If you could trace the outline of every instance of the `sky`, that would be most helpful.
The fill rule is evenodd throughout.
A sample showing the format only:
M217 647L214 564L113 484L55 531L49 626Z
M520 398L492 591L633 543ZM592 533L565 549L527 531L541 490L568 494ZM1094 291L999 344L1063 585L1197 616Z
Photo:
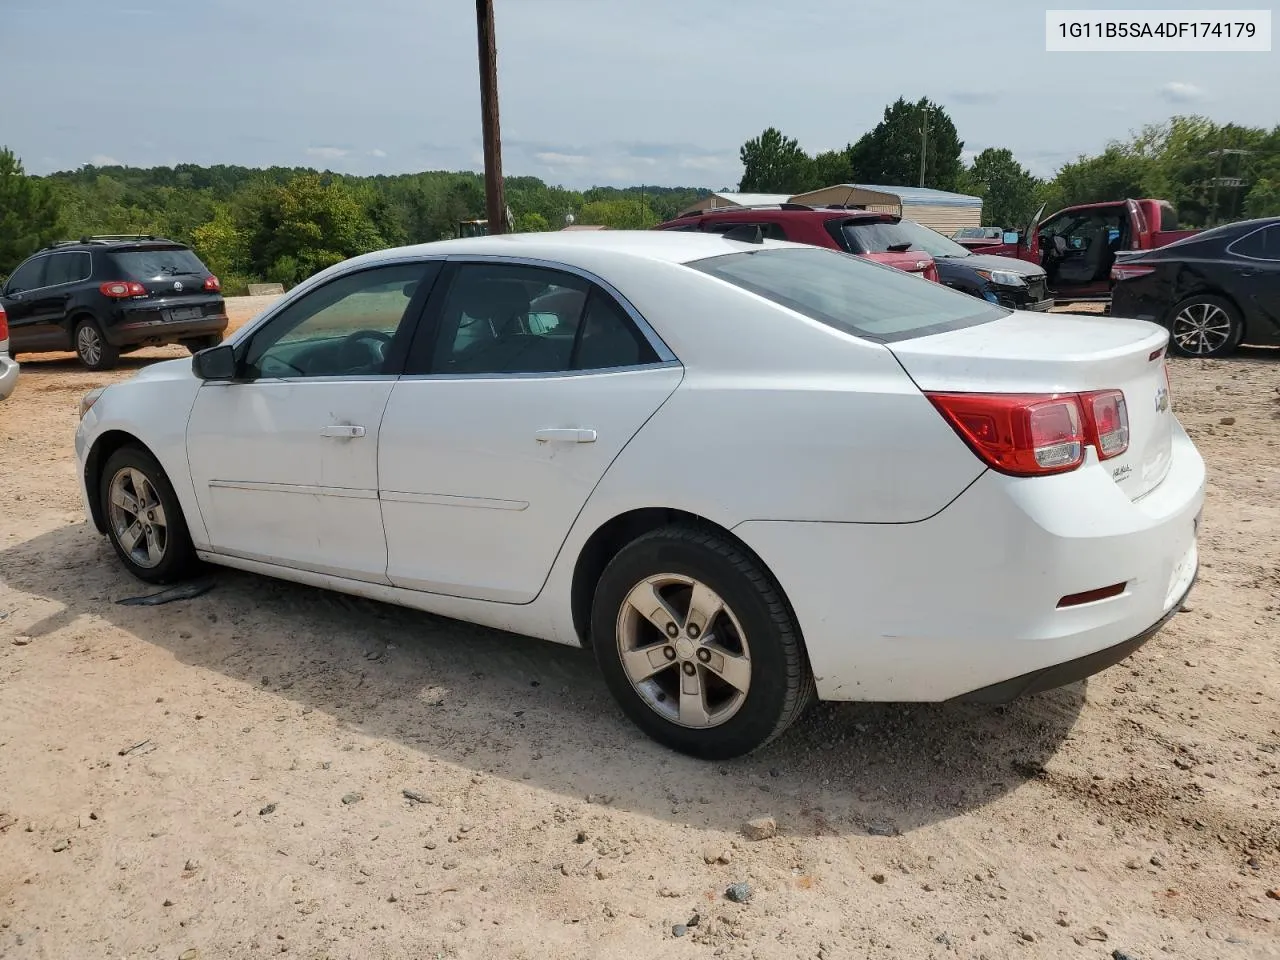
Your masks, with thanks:
M1117 6L1024 0L495 0L504 172L572 187L645 184L732 188L740 178L739 146L774 125L811 153L844 146L874 126L893 99L928 97L946 108L965 143L966 158L988 146L1007 147L1034 173L1049 177L1061 164L1178 112L1269 128L1279 122L1280 53L1046 53L1044 10ZM305 166L362 174L482 168L474 3L469 0L0 0L6 94L0 100L0 139L36 174L89 164L172 165L176 163ZM1227 9L1242 3L1128 2L1127 7Z

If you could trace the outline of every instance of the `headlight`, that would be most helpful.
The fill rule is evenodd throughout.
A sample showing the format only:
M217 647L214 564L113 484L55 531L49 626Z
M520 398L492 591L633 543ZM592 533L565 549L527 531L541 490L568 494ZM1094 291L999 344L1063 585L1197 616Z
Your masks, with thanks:
M80 399L79 406L79 418L83 419L105 391L106 387L100 387L92 390L87 393Z
M994 270L996 271L977 270L978 274L988 281L997 285L1018 287L1026 285L1023 276L1009 271Z

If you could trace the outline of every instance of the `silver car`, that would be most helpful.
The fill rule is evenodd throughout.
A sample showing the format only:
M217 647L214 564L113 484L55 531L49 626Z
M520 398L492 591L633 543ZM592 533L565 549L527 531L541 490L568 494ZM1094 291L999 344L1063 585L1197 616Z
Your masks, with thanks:
M2 306L0 306L0 401L5 399L14 391L19 373L19 365L9 356L8 329L7 318Z

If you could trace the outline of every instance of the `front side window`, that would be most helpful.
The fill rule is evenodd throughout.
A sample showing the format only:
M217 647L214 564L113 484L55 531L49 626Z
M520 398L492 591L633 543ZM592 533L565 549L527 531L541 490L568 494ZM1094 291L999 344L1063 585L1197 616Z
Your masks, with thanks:
M49 286L76 282L88 279L91 271L90 253L85 252L54 253L49 259L44 285Z
M548 373L627 366L656 359L620 306L609 295L578 275L546 268L511 264L462 264L458 269L442 307L437 342L429 372L437 374L501 374Z
M307 293L286 307L252 338L244 361L250 376L263 377L369 376L383 374L390 344L406 322L406 311L420 283L429 281L440 268L437 263L397 263L345 275Z
M1230 245L1230 251L1240 256L1257 260L1280 261L1280 224L1273 224L1248 234Z
M1006 316L1010 311L940 285L851 255L822 248L776 249L730 254L692 262L688 265L844 332L876 341L894 341L978 324Z
M44 276L49 257L38 257L19 266L11 276L5 288L6 292L10 295L39 288L44 285Z

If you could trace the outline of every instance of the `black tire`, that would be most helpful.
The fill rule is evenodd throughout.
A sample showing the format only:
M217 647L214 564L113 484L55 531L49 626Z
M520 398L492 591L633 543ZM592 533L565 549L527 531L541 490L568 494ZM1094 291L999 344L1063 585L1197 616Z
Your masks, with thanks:
M629 718L650 737L672 749L707 760L724 760L752 752L781 735L809 705L815 687L796 618L773 577L744 549L717 531L675 524L651 532L626 545L607 566L596 586L591 621L592 644L607 685ZM619 626L628 594L647 579L663 574L697 580L720 597L745 634L745 644L737 646L732 625L718 619L728 643L749 651L749 685L736 710L715 726L690 727L663 715L630 680L620 651ZM672 668L660 667L653 679L678 686L689 663L672 661ZM738 695L695 663L692 667L701 684L719 687L732 698ZM641 626L662 651L666 644L661 633L646 620ZM675 696L665 710L678 710L680 697ZM656 700L665 705L665 695L657 692ZM702 704L710 703L710 696L699 696ZM681 602L673 593L672 609Z
M1180 356L1207 359L1225 357L1234 352L1245 335L1243 320L1237 307L1226 298L1204 294L1190 297L1175 305L1168 314L1166 325L1170 330L1170 351ZM1197 326L1201 327L1201 333L1197 334Z
M220 333L207 336L184 340L180 343L187 348L190 353L194 354L202 350L220 345L223 341L223 337Z
M100 479L98 493L109 540L125 566L135 577L150 583L164 584L184 579L195 573L200 567L178 499L164 470L149 451L140 446L129 445L116 450L107 460ZM114 479L122 470L131 470L141 474L153 490L163 510L164 528L162 556L158 563L150 566L139 562L122 543L111 503L111 490Z
M111 369L116 366L119 360L119 350L107 342L98 323L94 319L84 318L76 324L73 333L73 347L80 360L88 369L97 371Z

